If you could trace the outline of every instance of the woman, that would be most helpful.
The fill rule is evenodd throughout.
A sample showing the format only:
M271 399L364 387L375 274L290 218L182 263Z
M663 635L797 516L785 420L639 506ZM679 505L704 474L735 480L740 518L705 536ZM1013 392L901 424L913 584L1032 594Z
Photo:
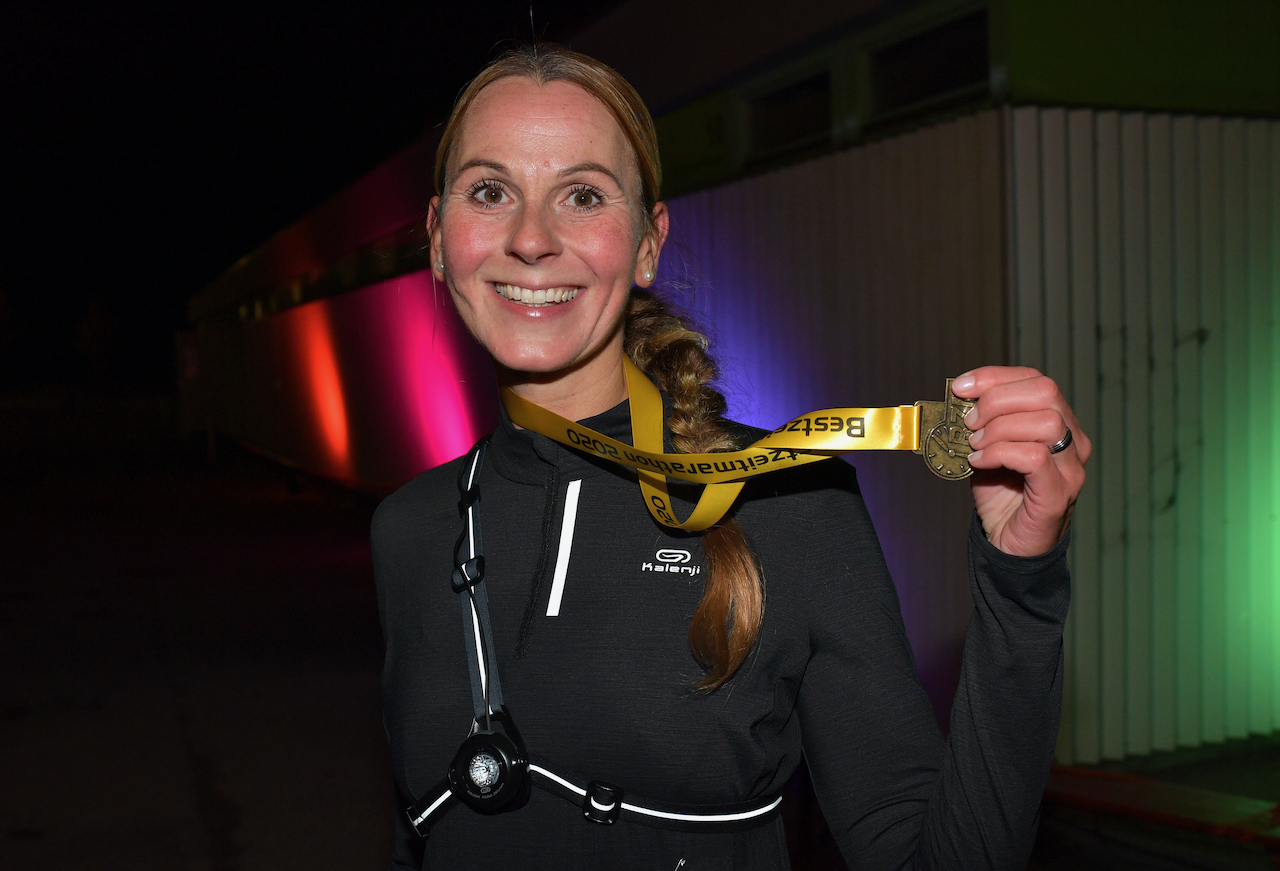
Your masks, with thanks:
M398 783L426 840L400 819L394 867L455 868L480 861L498 868L788 868L775 798L804 753L826 818L851 867L1022 868L1031 849L1038 806L1054 745L1061 691L1061 632L1068 598L1064 535L1090 446L1053 382L1026 369L986 367L958 377L954 390L977 403L971 416L976 514L969 541L975 601L949 739L944 743L917 679L893 587L849 465L832 460L750 479L729 516L698 536L655 524L638 495L635 472L515 426L506 412L486 451L426 472L384 502L373 521L374 554L385 640L384 712ZM439 146L430 222L433 267L474 336L491 352L503 389L620 442L632 443L627 359L663 389L666 451L705 452L743 447L761 435L724 420L704 342L649 293L668 230L652 121L633 89L603 64L565 50L538 46L502 57L461 94ZM515 754L535 761L500 812L465 794L493 774L488 756L458 749L470 732L505 734ZM459 474L483 496L459 542ZM483 544L471 520L483 517ZM676 513L690 510L676 490Z

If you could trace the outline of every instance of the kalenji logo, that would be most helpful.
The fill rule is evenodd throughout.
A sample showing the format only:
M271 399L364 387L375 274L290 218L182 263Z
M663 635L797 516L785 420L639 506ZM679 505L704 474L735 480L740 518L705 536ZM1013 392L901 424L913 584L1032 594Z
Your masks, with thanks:
M642 563L641 570L655 572L686 573L692 575L698 575L701 571L701 566L684 565L692 560L692 554L686 550L678 549L659 549L655 555L656 564L652 562Z

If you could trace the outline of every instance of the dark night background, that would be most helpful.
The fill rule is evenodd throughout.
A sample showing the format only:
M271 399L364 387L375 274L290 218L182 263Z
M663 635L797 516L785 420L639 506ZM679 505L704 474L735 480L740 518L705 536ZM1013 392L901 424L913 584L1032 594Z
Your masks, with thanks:
M185 301L238 259L403 148L446 116L457 91L503 44L532 35L560 41L618 4L588 0L537 0L531 14L528 0L468 2L232 2L77 4L6 2L0 21L0 203L0 388L60 383L96 388L113 383L167 387L173 383L172 333L185 325Z
M174 332L186 328L186 302L228 267L445 120L456 91L502 46L534 36L563 42L622 3L618 0L534 0L505 0L354 3L288 0L108 4L0 1L0 663L0 868L22 871L68 866L86 870L239 871L301 867L318 870L386 867L394 802L377 695L382 648L367 538L374 499L272 463L211 432L179 436L174 363ZM1153 844L1170 834L1145 823L1114 824L1069 808L1048 815L1034 869L1091 867L1072 852L1119 843ZM1278 750L1268 738L1241 764L1189 763L1162 778L1274 801ZM842 868L810 792L793 780L786 811L796 871ZM1260 845L1231 845L1242 867L1273 867ZM1210 849L1181 831L1169 851ZM663 44L661 33L641 33L635 45ZM707 34L704 50L731 52Z

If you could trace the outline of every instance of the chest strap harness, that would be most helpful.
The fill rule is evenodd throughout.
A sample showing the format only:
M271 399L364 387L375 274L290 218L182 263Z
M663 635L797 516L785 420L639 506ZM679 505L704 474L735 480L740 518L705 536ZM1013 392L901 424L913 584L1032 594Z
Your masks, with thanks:
M460 506L465 525L456 545L452 586L460 596L475 718L469 733L452 760L445 778L405 809L410 824L421 837L427 837L430 824L461 801L479 812L491 814L518 808L526 802L532 785L579 805L585 820L610 826L621 818L648 826L685 831L740 831L761 825L777 816L782 797L778 794L736 804L693 805L654 801L626 794L619 786L584 778L550 760L527 752L503 699L485 586L478 481L488 440L480 440L467 457L459 475Z

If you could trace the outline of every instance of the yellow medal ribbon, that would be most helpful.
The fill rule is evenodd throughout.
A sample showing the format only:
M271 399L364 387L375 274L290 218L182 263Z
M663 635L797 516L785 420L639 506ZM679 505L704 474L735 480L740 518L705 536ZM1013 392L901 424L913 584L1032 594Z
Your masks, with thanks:
M634 447L620 442L532 403L505 387L500 397L512 422L576 449L637 470L644 502L655 519L665 526L698 532L717 523L732 506L747 479L767 472L817 462L842 453L859 450L908 450L923 454L931 470L950 481L968 477L969 431L963 424L963 416L974 403L954 397L947 380L947 399L941 402L918 402L913 405L882 408L836 408L820 410L796 418L742 450L722 453L668 454L663 452L664 421L660 391L629 358L624 356L624 369L630 403ZM692 514L684 522L675 518L667 488L668 477L706 486Z

